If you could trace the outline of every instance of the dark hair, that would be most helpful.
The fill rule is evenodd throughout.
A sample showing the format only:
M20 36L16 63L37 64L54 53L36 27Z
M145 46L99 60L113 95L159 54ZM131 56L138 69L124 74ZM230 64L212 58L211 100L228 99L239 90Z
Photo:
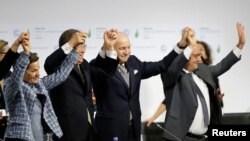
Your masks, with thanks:
M202 45L204 48L207 58L206 59L202 57L203 63L209 65L213 64L212 63L212 59L210 46L205 42L203 41L197 41L197 43Z
M70 40L73 34L80 31L76 30L77 29L69 29L65 31L64 31L61 35L59 39L59 47L61 47Z
M36 53L30 53L29 60L30 60L30 64L39 60L38 54Z

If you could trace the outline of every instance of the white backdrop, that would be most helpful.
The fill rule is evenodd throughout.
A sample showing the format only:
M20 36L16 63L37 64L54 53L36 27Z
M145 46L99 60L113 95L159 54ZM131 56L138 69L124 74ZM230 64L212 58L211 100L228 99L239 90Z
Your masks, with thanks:
M99 49L102 44L102 33L106 28L115 27L129 35L132 45L132 52L142 60L149 61L155 61L160 59L169 52L180 38L180 32L183 27L188 26L192 27L196 32L198 38L207 42L211 45L213 51L214 63L218 62L225 55L236 45L237 41L236 22L239 21L245 25L246 37L247 42L243 51L242 60L238 63L227 73L221 76L220 79L222 90L225 94L224 101L225 106L222 110L226 113L231 112L250 112L250 95L248 91L250 76L247 70L249 70L250 50L249 44L250 38L250 20L248 14L250 11L247 10L250 3L248 0L188 0L190 1L177 0L173 1L169 0L93 0L45 0L41 1L35 0L7 0L1 1L0 10L0 38L7 40L11 43L21 31L30 31L33 50L39 53L42 72L44 76L43 63L45 57L53 51L57 47L59 35L68 28L76 28L90 33L88 40L88 49L85 57L89 61L96 56ZM144 120L151 116L164 98L160 77L156 76L142 81L141 93L140 97L142 112L142 119ZM163 121L164 116L162 116L156 121Z

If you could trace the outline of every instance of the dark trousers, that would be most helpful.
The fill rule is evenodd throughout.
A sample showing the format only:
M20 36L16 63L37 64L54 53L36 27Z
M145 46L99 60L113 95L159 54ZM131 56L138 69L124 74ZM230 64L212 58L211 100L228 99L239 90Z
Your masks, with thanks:
M8 123L8 117L6 116L2 117L1 116L0 123L0 139L3 139L4 137L5 131L7 127Z
M86 139L82 140L83 141L95 141L94 137L94 133L93 128L89 123L88 130L88 131ZM63 137L59 139L56 135L53 135L53 141L70 141L65 139Z
M131 120L129 124L129 141L140 141L140 139L136 139L135 131L134 126L133 120Z
M89 127L87 136L86 140L83 141L95 141L94 136L94 132L93 128L89 123L89 125L88 129Z

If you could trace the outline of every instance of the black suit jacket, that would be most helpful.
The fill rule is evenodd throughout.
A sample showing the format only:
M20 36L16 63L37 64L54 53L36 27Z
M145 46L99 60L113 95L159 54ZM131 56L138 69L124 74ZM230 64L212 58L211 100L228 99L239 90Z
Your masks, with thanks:
M165 73L164 76L166 80L165 86L166 92L165 94L167 99L172 99L168 103L168 110L165 121L165 129L172 134L165 133L164 137L168 139L175 140L177 139L172 136L174 135L181 140L183 140L191 125L193 121L196 111L198 104L195 93L201 92L194 89L192 84L195 83L191 77L183 71L183 69L188 61L185 57L183 53L175 59L169 68ZM216 82L216 78L231 68L239 59L235 56L233 52L231 52L218 64L210 67L204 64L200 64L198 68L194 73L206 83L209 91L211 116L210 119L210 124L221 124L221 115L222 117L220 103L217 98L215 94Z
M0 79L1 81L10 70L11 67L15 62L19 55L19 54L14 52L10 49L9 49L2 61L0 63Z
M88 132L89 126L88 124L87 107L89 111L93 122L93 114L92 91L92 87L89 69L90 71L88 62L85 60L81 65L80 63L81 70L84 75L84 82L82 81L79 70L77 64L71 72L68 78L61 84L50 91L50 95L53 107L58 118L58 120L63 132L63 137L61 139L74 141L85 140ZM48 74L53 73L60 65L66 56L62 49L58 49L49 56L47 58L45 62L45 69Z
M0 109L5 109L6 108L5 104L4 95L2 87L0 87ZM3 79L7 79L11 74L11 71L8 71Z
M137 141L140 139L141 127L141 111L139 99L139 95L141 80L157 75L164 71L166 71L169 66L174 58L178 55L174 50L168 56L164 57L162 61L156 62L142 62L137 58L135 56L131 55L125 65L129 72L130 80L130 86L128 86L117 69L118 61L107 57L104 59L98 55L96 59L91 61L91 73L94 92L96 96L97 108L97 112L95 120L98 139L102 141L111 141L114 137L118 137L118 141L128 141L128 136L130 117L130 111L132 112L134 127L136 134Z
M0 109L5 109L5 103L3 95L4 97L3 92L3 91L1 87L0 88Z

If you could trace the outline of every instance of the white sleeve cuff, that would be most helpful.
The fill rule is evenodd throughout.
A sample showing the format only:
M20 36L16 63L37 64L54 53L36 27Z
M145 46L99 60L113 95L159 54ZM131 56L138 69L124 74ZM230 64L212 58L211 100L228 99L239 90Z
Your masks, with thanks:
M183 51L183 49L180 49L178 46L174 46L174 51L178 54L182 53Z
M233 53L239 58L240 58L242 51L242 50L237 47L236 46L233 50Z
M184 52L184 56L187 57L185 58L189 60L189 59L192 53L192 50L189 46L185 48L183 52Z
M73 47L71 47L69 43L65 43L61 48L64 52L65 54L69 54L73 49Z
M7 116L6 110L4 109L0 109L0 112L3 114L0 116Z
M113 59L117 60L117 52L114 50L111 51L107 50L106 51L106 56Z
M101 49L99 52L99 54L101 57L101 58L105 59L106 58L105 53L105 51Z

